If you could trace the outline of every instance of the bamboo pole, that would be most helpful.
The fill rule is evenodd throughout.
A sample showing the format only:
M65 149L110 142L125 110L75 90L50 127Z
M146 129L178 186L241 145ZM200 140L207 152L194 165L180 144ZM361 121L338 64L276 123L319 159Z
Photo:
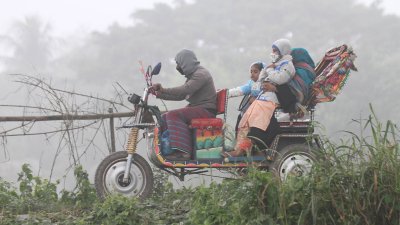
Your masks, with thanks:
M111 149L110 153L114 153L116 151L115 142L114 120L114 117L110 117L110 133L111 145ZM113 109L111 108L109 108L108 112L111 114L113 114Z
M42 121L63 120L89 120L104 119L118 117L130 117L134 116L134 112L122 112L120 113L96 114L90 115L82 115L66 114L60 115L38 116L0 116L0 122L10 122L29 121Z

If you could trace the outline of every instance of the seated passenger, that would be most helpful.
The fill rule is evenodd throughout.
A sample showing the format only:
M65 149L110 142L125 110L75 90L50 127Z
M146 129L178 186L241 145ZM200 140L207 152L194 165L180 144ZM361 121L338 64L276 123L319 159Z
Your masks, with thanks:
M272 120L274 123L274 128L276 128L277 123L274 117L274 113L275 109L279 103L276 95L274 91L275 87L272 83L268 81L264 81L262 87L263 90L256 98L246 111L240 121L238 128L238 134L236 139L236 143L233 151L228 152L224 152L221 154L225 157L236 157L244 155L245 153L250 154L253 146L252 140L256 141L265 142L264 138L267 136L271 137L273 135L265 135L265 132L269 132L268 128Z
M167 155L174 153L175 157L185 159L189 159L193 150L192 137L191 131L189 125L192 119L199 118L215 118L216 114L216 91L212 77L208 70L201 66L194 52L184 49L179 52L175 58L177 71L186 77L186 80L184 84L180 86L171 88L163 88L160 83L153 84L152 88L156 91L156 97L161 99L179 101L186 100L190 103L185 107L180 109L172 110L162 114L162 119L161 130L162 128L164 138L169 135L169 149L162 149L163 155Z
M228 98L240 96L244 96L241 103L239 107L240 112L238 116L237 121L235 128L235 132L237 132L240 120L247 109L254 100L259 94L261 90L261 86L259 81L258 81L261 70L265 67L263 62L256 62L250 65L250 80L245 84L241 86L234 88L229 89L228 92Z
M272 48L272 52L270 56L272 63L268 66L262 71L259 79L263 80L265 79L272 83L276 86L277 97L279 101L281 106L286 113L296 113L297 111L296 105L297 101L296 96L292 92L288 84L292 80L295 75L295 68L292 61L291 50L291 46L289 40L285 39L279 39L273 43Z
M262 74L261 79L265 79L266 78L275 84L280 85L288 83L295 75L295 68L292 61L291 50L291 46L289 40L285 39L279 39L273 43L272 48L272 52L270 55L272 63L266 67Z
M311 96L311 86L315 79L316 75L315 70L315 66L314 62L306 49L302 48L292 48L291 53L293 58L293 62L296 72L294 77L289 83L290 88L296 97L297 101L298 102L305 106L307 106L310 100Z

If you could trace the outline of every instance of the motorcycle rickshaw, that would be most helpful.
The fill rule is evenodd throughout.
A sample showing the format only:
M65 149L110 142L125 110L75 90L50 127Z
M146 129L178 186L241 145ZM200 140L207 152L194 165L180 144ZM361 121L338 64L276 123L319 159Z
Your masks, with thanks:
M229 170L235 169L242 170L251 167L273 171L283 182L289 176L302 176L310 172L313 162L317 159L315 153L321 149L322 145L319 135L314 133L313 125L314 115L314 107L309 107L309 117L305 119L293 120L286 122L279 122L279 132L273 139L272 144L261 149L262 155L222 158L221 153L226 147L225 139L227 108L228 101L226 88L217 92L217 118L208 118L192 119L191 124L193 135L194 151L190 159L170 159L163 155L160 130L161 114L157 106L148 105L148 98L151 93L152 77L160 72L161 62L154 67L148 66L147 71L143 71L147 86L142 96L133 93L128 99L134 106L134 114L133 123L123 127L131 129L127 143L126 150L113 153L104 158L96 170L95 179L95 187L99 197L103 198L110 194L116 193L128 196L136 196L144 199L151 194L153 189L153 173L149 163L140 155L136 153L140 131L146 141L148 157L152 164L162 170L177 177L182 181L186 175L206 173L208 169ZM343 49L338 47L327 52L326 57L330 54L336 56L327 59L331 60L339 55L352 49ZM324 74L324 71L329 70L329 63L323 60L316 68L317 74ZM354 69L351 62L347 69ZM349 74L342 80L344 82Z

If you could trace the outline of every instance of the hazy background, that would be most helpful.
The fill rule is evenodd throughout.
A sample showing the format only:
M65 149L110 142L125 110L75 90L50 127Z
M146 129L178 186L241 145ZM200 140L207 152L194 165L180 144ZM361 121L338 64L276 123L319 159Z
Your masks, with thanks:
M249 79L249 64L260 60L268 62L271 43L282 36L291 40L293 47L303 47L308 49L315 62L321 59L326 50L344 43L352 46L358 57L355 62L360 72L353 72L339 97L334 102L317 105L316 118L324 128L317 131L334 139L343 138L342 130L359 131L358 125L353 120L368 118L370 113L369 106L370 102L381 121L392 120L397 124L400 118L398 101L400 80L398 76L400 69L400 3L394 0L372 1L331 0L318 2L310 0L288 1L257 0L249 1L208 0L188 1L181 0L121 1L77 1L59 2L47 0L27 1L17 0L3 4L0 10L0 65L1 75L0 104L45 105L47 101L43 95L31 93L35 90L21 87L10 74L25 74L45 80L57 88L70 90L107 99L116 99L116 81L129 92L142 93L144 82L139 70L139 59L148 64L163 63L162 73L154 80L168 87L183 84L184 78L175 71L174 55L182 48L194 49L201 63L213 73L216 88L227 88L240 85ZM108 153L107 131L93 138L97 126L90 130L76 134L77 145L60 147L63 137L53 136L24 136L3 138L0 154L0 177L14 182L23 163L29 163L39 175L46 177L54 166L53 179L69 173L68 167L74 154L82 155L80 161L92 176L98 164ZM17 108L1 107L1 116L26 115L26 111ZM229 123L233 124L237 115L236 107L241 99L230 101ZM118 149L123 149L126 139L125 131L117 130ZM60 123L54 122L43 125L36 124L34 129L55 129L61 127ZM97 114L109 109L107 103L102 102L95 105ZM174 104L167 101L167 108L183 107L184 102ZM0 127L4 130L19 123L2 123ZM151 97L151 102L164 109L163 103ZM85 100L73 99L75 105L85 105ZM142 145L139 154L146 155ZM117 121L118 127L125 121ZM52 164L56 156L56 165ZM27 134L32 130L26 129Z

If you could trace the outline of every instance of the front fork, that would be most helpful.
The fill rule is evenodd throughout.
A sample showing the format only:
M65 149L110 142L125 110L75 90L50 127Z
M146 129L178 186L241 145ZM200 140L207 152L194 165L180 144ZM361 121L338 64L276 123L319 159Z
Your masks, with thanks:
M137 144L139 129L138 127L133 127L130 132L130 134L129 136L126 150L128 154L126 165L124 173L123 180L124 183L128 183L129 181L129 171L130 171L133 158L133 154L135 153Z
M133 154L135 153L137 145L138 140L139 128L136 126L131 129L129 136L127 145L126 150L128 154L123 178L123 182L125 183L129 183L129 175L133 158ZM134 123L138 123L142 121L142 115L144 112L144 106L135 109L136 113L134 121ZM149 90L147 87L144 91L144 92L143 96L141 100L143 103L147 103Z

